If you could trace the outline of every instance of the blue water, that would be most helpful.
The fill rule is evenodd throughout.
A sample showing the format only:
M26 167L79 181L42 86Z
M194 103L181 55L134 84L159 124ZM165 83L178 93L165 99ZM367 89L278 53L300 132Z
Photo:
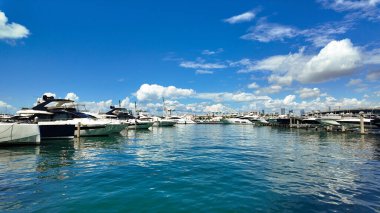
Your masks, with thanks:
M224 125L184 125L171 128L156 128L150 131L129 131L127 135L101 138L84 138L80 140L48 141L37 147L13 147L0 149L0 212L170 212L380 212L380 136L317 132L313 131L264 127Z

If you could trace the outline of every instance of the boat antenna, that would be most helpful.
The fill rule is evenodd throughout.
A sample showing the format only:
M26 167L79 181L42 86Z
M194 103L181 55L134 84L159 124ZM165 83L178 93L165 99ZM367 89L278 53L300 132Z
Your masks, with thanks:
M134 104L135 112L136 116L138 116L137 111L137 104L135 100Z
M162 97L163 105L163 116L166 116L166 112L165 101L164 97Z

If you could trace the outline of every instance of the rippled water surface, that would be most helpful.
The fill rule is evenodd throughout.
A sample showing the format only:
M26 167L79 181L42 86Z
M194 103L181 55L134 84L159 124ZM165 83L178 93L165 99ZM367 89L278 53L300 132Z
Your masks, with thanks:
M126 135L101 138L84 138L80 140L46 141L38 147L18 147L0 148L0 212L146 212L311 212L380 212L380 136L331 133L261 127L225 125L184 125L171 128L155 128L149 131L129 131Z

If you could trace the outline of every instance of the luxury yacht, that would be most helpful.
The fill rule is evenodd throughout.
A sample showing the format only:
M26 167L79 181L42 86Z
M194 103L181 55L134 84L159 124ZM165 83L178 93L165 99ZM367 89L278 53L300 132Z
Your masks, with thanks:
M144 116L138 116L138 118L134 117L131 112L126 109L127 108L115 107L111 106L111 110L104 114L108 115L112 115L117 117L122 122L127 123L128 125L128 130L130 130L149 129L153 124L154 123L150 117Z
M246 119L238 118L238 117L236 118L224 118L220 121L222 121L222 123L227 124L232 124L247 125L251 125L253 124L250 120Z
M175 116L171 116L167 118L174 121L178 124L196 124L196 122L186 116L181 117Z
M36 123L40 126L41 136L43 138L62 138L73 137L78 134L78 126L80 129L80 136L105 136L113 133L114 131L113 125L108 122L98 120L94 117L77 111L74 105L74 101L63 99L56 99L52 97L43 96L43 102L30 109L23 109L17 112L19 118L26 117Z

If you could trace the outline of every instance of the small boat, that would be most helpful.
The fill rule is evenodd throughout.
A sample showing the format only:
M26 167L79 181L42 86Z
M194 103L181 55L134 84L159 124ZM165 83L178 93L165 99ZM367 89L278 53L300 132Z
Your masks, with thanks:
M0 145L6 145L27 144L40 144L40 130L38 125L37 124L15 123L0 123Z

